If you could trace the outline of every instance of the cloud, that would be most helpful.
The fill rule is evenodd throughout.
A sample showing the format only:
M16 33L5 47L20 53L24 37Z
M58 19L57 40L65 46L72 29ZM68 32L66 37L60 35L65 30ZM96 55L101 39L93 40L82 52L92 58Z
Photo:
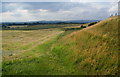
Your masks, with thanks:
M120 0L71 0L71 2L118 2Z
M43 9L39 9L40 12L47 12L49 10Z
M2 0L2 2L118 2L120 0Z
M118 10L118 4L116 4L112 6L108 11L111 13L115 13L116 12L117 14Z
M34 17L30 14L28 9L25 8L29 7L27 4L23 3L4 3L3 5L3 9L1 15L2 13L2 21L5 22L20 22L18 21L22 22L20 21L26 21L34 19Z
M111 8L110 10L111 3L92 3L94 2L90 3L70 2L41 2L35 3L37 2L28 3L30 2L24 3L13 3L7 2L9 3L3 3L3 9L2 13L1 13L3 17L2 18L3 21L6 22L17 22L32 21L49 20L98 20L106 18L109 16L110 11L113 11L114 8Z

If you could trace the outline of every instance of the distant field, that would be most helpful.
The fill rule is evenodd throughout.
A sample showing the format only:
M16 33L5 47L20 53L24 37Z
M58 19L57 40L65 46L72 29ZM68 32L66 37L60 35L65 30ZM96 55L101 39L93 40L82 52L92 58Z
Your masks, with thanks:
M17 25L4 27L1 29L6 30L32 30L45 29L56 28L60 28L72 26L73 27L74 26L78 26L82 24L42 24L40 25Z
M38 45L42 44L42 43L55 37L59 34L63 32L64 31L60 31L59 29L43 29L39 30L28 30L30 31L22 30L3 30L2 33L2 40L3 38L2 42L3 54L4 58L7 58L7 56L9 60L10 58L8 57L12 56L12 57L19 54L19 53L24 52L30 51L32 49Z

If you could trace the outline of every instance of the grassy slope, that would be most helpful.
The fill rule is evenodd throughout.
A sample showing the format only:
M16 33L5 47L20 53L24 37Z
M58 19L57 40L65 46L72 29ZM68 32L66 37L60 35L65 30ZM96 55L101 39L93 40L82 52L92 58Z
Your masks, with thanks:
M118 35L117 30L118 28L117 23L118 25L118 21L117 17L112 17L100 22L95 25L79 31L73 32L69 34L66 33L61 35L58 37L41 45L39 45L30 52L38 52L43 54L42 56L36 57L27 58L3 62L3 73L4 75L9 74L22 74L46 75L48 74L53 75L57 74L62 75L67 74L67 75L71 74L88 75L94 75L98 74L99 75L103 75L116 74L118 70L117 69L118 57L117 52L118 54L118 38L117 40Z
M107 74L113 74L117 73L118 69L117 67L118 63L118 21L120 21L117 17L112 17L107 19L103 21L102 21L95 25L80 31L74 32L66 36L59 40L59 41L55 47L53 49L53 53L54 51L56 55L59 55L60 60L61 60L67 64L67 65L70 64L73 66L74 64L74 69L75 69L77 74L81 74L85 75L85 74L89 75L100 74L106 75Z

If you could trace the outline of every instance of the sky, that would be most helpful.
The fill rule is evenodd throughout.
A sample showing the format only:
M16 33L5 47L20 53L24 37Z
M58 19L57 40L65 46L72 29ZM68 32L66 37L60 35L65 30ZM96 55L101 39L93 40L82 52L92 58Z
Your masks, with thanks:
M81 2L75 1L77 2L2 2L2 6L1 5L0 7L2 7L2 12L1 10L0 12L0 16L2 16L2 22L22 22L33 21L50 20L54 21L55 20L100 20L104 19L108 17L112 14L114 14L118 12L118 3L116 2ZM0 21L1 23L1 19Z

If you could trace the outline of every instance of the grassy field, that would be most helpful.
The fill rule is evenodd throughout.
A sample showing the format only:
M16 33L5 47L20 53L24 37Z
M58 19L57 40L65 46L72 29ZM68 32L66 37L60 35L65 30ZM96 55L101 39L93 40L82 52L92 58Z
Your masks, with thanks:
M81 30L73 31L64 31L66 32L61 31L57 31L57 34L54 34L55 32L53 29L53 33L54 38L43 43L36 44L30 44L36 40L36 42L41 41L37 39L39 38L40 40L39 30L37 31L33 31L34 35L29 32L28 33L23 31L23 35L22 36L24 40L18 40L18 36L19 38L21 37L19 33L19 31L17 35L14 31L12 34L13 35L12 37L9 31L2 32L5 33L3 37L4 38L3 43L3 48L5 52L7 52L11 50L14 50L19 49L23 51L23 53L21 53L16 56L15 55L3 56L3 75L117 75L118 73L118 54L119 50L118 43L118 26L117 26L120 21L117 17L111 17L96 24L87 28ZM8 39L15 37L13 40L13 44L11 45L9 41L11 41ZM43 33L46 37L45 32L52 34L52 33L44 31ZM22 44L15 44L14 46L14 43L18 43L17 42ZM41 40L44 37L42 36ZM4 46L4 45L8 45L9 46ZM35 46L35 47L32 46L36 45ZM24 36L29 36L27 37ZM20 47L18 48L15 47Z
M39 25L20 25L22 26L17 25L5 27L2 27L3 30L33 30L46 29L54 28L58 28L71 27L69 26L75 27L80 25L82 24L43 24Z
M3 41L2 39L3 56L3 57L6 61L6 58L11 59L19 57L19 58L23 56L17 56L22 53L23 54L24 52L28 52L37 46L48 40L49 40L55 37L59 34L63 32L64 31L62 31L58 29L42 29L40 30L28 30L30 31L26 30L28 31L24 30L3 30L2 33L3 36L2 37ZM32 53L31 53L32 55L34 54ZM30 53L29 54L30 56ZM27 54L26 55L27 57Z

